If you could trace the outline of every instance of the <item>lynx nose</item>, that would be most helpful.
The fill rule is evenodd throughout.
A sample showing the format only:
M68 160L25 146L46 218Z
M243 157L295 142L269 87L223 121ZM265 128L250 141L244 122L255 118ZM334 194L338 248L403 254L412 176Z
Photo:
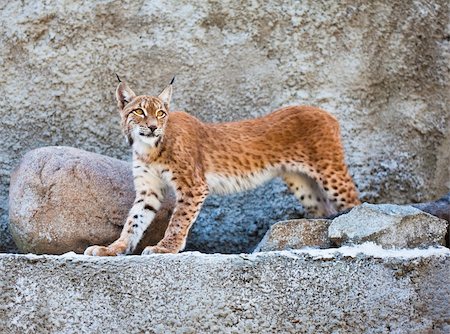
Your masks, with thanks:
M152 133L157 129L157 126L153 125L152 125L148 126L148 127Z

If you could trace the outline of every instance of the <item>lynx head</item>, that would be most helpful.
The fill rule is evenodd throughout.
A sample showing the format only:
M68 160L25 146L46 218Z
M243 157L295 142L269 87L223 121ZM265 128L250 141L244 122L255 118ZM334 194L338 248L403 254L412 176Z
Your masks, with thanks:
M138 96L131 90L125 82L120 82L116 91L116 97L122 121L122 129L130 145L137 142L153 147L157 146L163 138L165 129L169 116L169 107L172 91L172 81L157 97L144 95Z

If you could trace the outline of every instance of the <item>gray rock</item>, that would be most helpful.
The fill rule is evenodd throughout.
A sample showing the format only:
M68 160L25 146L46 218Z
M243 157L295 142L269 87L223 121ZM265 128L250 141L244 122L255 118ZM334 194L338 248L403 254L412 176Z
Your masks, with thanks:
M335 218L332 222L329 228L329 239L337 245L350 244L355 244L370 241L388 248L392 247L401 248L425 247L439 245L445 245L445 238L448 222L444 220L431 215L411 206L402 206L390 204L382 204L376 205L365 203L354 208L348 213Z
M423 211L445 220L450 223L450 193L449 193L436 200L431 202L423 203L416 203L410 205ZM447 247L450 247L450 224L448 226L446 244ZM449 167L450 169L450 164Z
M332 220L320 219L298 219L296 220L292 220L279 222L271 226L262 240L255 249L254 252L299 249L304 247L325 248L330 248L330 243L328 237L328 228Z
M340 121L349 165L365 201L409 203L430 200L449 191L450 127L449 79L450 55L448 15L449 0L412 1L394 0L357 2L295 1L270 0L259 6L248 6L246 2L233 2L180 0L171 2L150 1L50 1L37 5L35 1L2 1L0 13L0 92L0 123L2 144L0 150L0 250L11 250L13 246L7 232L9 174L26 152L39 146L68 145L126 160L130 153L121 135L114 97L116 83L115 72L128 81L136 92L156 94L176 74L173 103L175 109L183 109L206 121L228 121L260 116L278 107L294 104L311 104L330 110ZM272 222L290 218L294 202L279 183L273 183L258 191L239 196L210 199L195 228L204 233L205 248L246 250L254 247ZM231 227L226 237L218 232L222 223ZM259 207L259 211L241 210L241 206Z
M447 333L450 326L450 254L448 249L415 251L389 251L389 256L360 253L356 258L346 253L330 255L328 250L316 250L312 253L288 252L273 252L250 255L204 255L196 253L187 253L175 255L132 256L109 259L84 257L28 256L0 254L0 332L9 334L50 333L252 333Z
M10 195L10 230L19 251L41 254L61 254L70 251L82 253L88 245L107 245L118 238L121 230L135 197L131 167L129 163L97 154L69 147L48 147L31 151L26 154L11 176ZM146 245L155 244L162 238L171 213L174 201L173 196L169 196L158 213L154 222L148 230L138 252Z

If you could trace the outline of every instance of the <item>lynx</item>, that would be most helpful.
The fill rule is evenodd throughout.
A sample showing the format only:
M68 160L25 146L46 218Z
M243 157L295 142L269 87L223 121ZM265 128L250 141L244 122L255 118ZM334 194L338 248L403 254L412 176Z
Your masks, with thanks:
M157 96L136 96L125 82L120 82L116 91L116 97L121 117L123 131L133 151L133 172L136 197L119 239L108 246L91 246L86 249L85 255L112 256L132 253L158 210L168 188L172 188L176 195L176 205L163 239L156 245L146 247L141 254L164 253L176 253L183 250L190 229L196 219L207 196L211 193L226 194L254 188L278 176L282 178L310 215L317 217L331 215L360 203L355 186L345 163L338 122L335 117L323 110L309 106L295 106L285 107L257 119L218 124L207 124L184 112L170 110L172 82Z

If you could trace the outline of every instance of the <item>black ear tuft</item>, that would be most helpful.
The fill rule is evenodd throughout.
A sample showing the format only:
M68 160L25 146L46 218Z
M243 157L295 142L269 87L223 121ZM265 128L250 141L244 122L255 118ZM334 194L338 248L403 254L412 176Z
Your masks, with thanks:
M174 83L175 77L174 75L172 79L169 84L170 85L172 85Z
M116 72L115 74L120 84L122 82L120 78Z

